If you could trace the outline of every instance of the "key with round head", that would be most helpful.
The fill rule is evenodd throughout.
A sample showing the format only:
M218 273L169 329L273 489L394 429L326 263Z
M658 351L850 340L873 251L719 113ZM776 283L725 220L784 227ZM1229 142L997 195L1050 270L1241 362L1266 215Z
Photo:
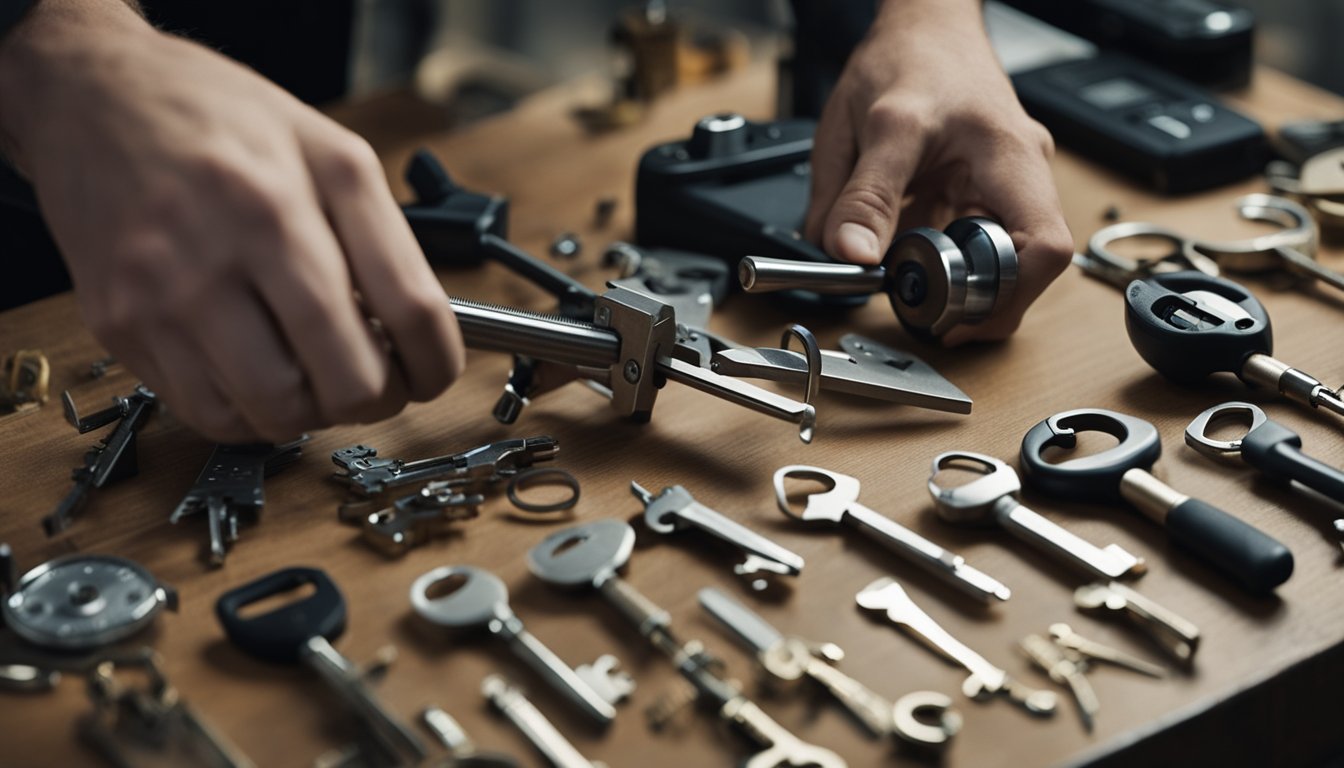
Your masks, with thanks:
M1330 466L1301 452L1302 441L1299 435L1281 424L1269 419L1259 407L1246 402L1228 402L1208 409L1195 418L1185 430L1185 443L1197 452L1215 459L1227 457L1240 459L1275 481L1297 483L1337 503L1344 504L1344 470ZM1218 440L1208 436L1209 427L1234 419L1249 420L1249 429L1239 438L1228 440ZM1344 519L1335 519L1332 526L1339 546L1344 547Z
M603 725L610 724L616 713L612 705L554 653L527 630L509 606L507 588L499 578L486 570L469 566L444 566L429 571L417 578L410 590L410 599L417 614L429 623L459 631L485 631L506 643L510 650L557 691L592 719ZM445 595L440 589L446 585L455 586Z
M778 506L785 515L805 523L847 523L887 548L921 566L965 593L980 600L1007 600L1012 592L1000 582L966 563L963 557L947 550L859 502L860 483L857 478L814 466L790 465L775 471L773 482ZM789 479L813 481L829 486L827 490L808 495L804 508L799 512L790 502L785 484Z
M969 452L946 452L934 458L928 488L940 518L955 525L996 526L1086 573L1111 578L1142 575L1147 569L1144 561L1114 544L1099 548L1048 520L1020 503L1017 498L1021 485L1016 472L1004 462L987 455ZM973 470L984 475L963 485L946 488L938 484L937 477L942 471L953 468Z
M375 765L396 765L423 760L427 753L423 743L405 723L383 707L370 690L362 669L336 651L330 642L344 633L347 615L344 598L326 573L315 568L293 567L277 571L224 593L216 603L215 612L230 641L246 653L262 661L281 664L304 664L314 671L336 696L363 724L377 753L364 756ZM294 591L308 585L313 587L312 593L261 615L245 617L240 613L245 607L270 597Z
M966 669L971 674L963 684L963 693L972 698L981 699L993 694L1004 695L1032 714L1045 716L1054 714L1057 698L1053 692L1031 689L1014 680L1004 671L958 640L917 606L900 585L889 577L882 577L869 584L856 595L856 603L863 609L881 613L890 621L908 630L930 647Z
M1127 502L1166 530L1171 539L1253 594L1267 594L1290 577L1293 567L1293 555L1283 544L1257 528L1204 501L1184 495L1156 478L1150 471L1162 451L1157 428L1146 420L1103 409L1078 409L1053 415L1029 429L1022 441L1021 464L1028 483L1041 492L1071 500L1110 503ZM1046 461L1044 454L1050 448L1074 448L1078 432L1099 431L1115 437L1120 444L1099 453L1057 462Z
M1270 319L1264 307L1249 291L1234 282L1196 272L1177 272L1133 281L1126 290L1126 328L1132 344L1143 359L1164 377L1181 384L1198 384L1216 372L1232 372L1248 385L1269 388L1296 402L1344 416L1344 400L1339 390L1326 387L1321 381L1273 357L1273 343Z

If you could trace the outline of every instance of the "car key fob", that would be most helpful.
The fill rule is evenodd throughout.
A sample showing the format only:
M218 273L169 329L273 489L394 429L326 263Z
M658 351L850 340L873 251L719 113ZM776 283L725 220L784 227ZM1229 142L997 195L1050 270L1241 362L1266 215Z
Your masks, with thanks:
M231 642L255 658L274 663L297 664L301 658L301 651L309 639L320 635L329 640L339 637L345 629L346 607L343 596L325 572L316 568L292 567L277 571L231 590L220 597L216 604L216 615ZM245 618L238 613L243 608L267 598L297 589L307 585L314 587L314 593L264 614Z
M1255 353L1271 354L1273 345L1270 319L1262 304L1244 287L1228 280L1193 271L1159 275L1131 282L1126 291L1126 328L1132 344L1146 362L1165 377L1180 383L1196 383L1216 372L1239 372L1246 358Z

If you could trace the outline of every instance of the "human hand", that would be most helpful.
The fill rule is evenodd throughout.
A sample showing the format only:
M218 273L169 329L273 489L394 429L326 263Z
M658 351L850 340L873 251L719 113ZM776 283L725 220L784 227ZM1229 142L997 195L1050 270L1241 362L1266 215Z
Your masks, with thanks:
M868 36L854 51L819 121L812 156L812 191L804 234L836 258L863 264L879 264L897 230L922 225L940 229L956 217L977 214L997 219L1010 233L1019 255L1020 273L1012 299L981 324L957 326L942 339L951 346L975 339L1002 339L1016 330L1027 308L1068 265L1073 247L1048 166L1054 145L1047 131L1024 113L989 44L977 0L889 0L882 4Z
M15 163L33 182L43 213L70 268L81 313L97 339L166 402L183 422L212 440L223 442L276 441L335 423L374 421L395 414L410 400L433 399L461 372L465 361L462 341L448 300L389 191L381 166L368 144L241 65L188 41L157 32L119 0L43 0L0 44L0 132Z

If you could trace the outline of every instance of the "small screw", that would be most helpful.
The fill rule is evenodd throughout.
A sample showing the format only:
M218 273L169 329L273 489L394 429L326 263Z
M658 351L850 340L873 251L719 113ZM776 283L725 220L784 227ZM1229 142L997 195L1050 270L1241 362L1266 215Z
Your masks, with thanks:
M637 362L633 360L628 360L625 364L623 374L627 382L634 384L639 381L641 374L641 369Z
M552 256L556 258L569 259L577 258L582 253L582 243L576 234L569 232L565 232L556 237L552 242L549 249Z

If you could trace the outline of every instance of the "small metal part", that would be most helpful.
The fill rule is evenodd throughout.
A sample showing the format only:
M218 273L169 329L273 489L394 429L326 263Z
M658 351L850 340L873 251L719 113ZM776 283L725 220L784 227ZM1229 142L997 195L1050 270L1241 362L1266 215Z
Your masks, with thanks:
M177 611L176 591L159 581L135 561L108 555L75 554L59 557L36 566L11 585L7 581L4 591L3 613L6 625L26 641L44 649L63 651L86 651L102 647L137 634L151 623L164 608ZM14 572L14 557L8 545L0 546L0 565L7 574Z
M1084 727L1089 733L1093 731L1100 704L1095 692L1086 677L1082 666L1067 655L1053 643L1040 635L1032 634L1022 639L1020 646L1027 657L1055 683L1066 686L1072 694Z
M332 460L343 472L335 474L336 479L347 484L354 493L371 497L399 487L435 481L446 481L465 490L498 482L536 463L553 459L558 454L558 442L547 434L534 437L511 439L484 444L460 453L412 461L394 458L379 458L376 449L361 444L337 450L332 455Z
M1193 623L1122 584L1113 581L1088 584L1075 590L1074 601L1080 610L1120 614L1137 625L1166 652L1183 664L1190 664L1198 648L1200 637L1199 629Z
M456 486L444 481L430 482L418 492L398 499L390 506L364 516L360 521L364 540L390 557L399 557L412 548L428 541L459 521L473 519L479 515L478 507L484 500L483 495L459 493Z
M492 705L512 723L545 758L554 768L604 768L601 763L588 760L563 735L521 692L500 675L491 674L482 681L481 692Z
M1066 623L1059 622L1050 625L1049 632L1054 643L1061 648L1076 655L1084 663L1101 662L1156 678L1163 678L1167 676L1164 668L1094 640L1081 636Z
M580 495L580 486L576 477L565 469L553 467L535 467L520 472L509 479L506 488L506 496L517 509L528 513L541 514L570 510L577 505ZM521 496L522 491L538 486L554 486L561 485L567 487L571 492L569 496L557 501L543 504L526 501Z
M35 665L6 663L0 665L0 691L17 693L38 692L45 692L54 689L61 679L61 671L46 669Z
M883 613L888 620L908 630L932 648L966 669L971 674L963 685L963 693L972 698L979 698L992 694L1005 696L1031 714L1041 716L1053 715L1056 708L1056 697L1053 692L1032 689L1011 678L1008 673L994 665L955 638L918 607L895 581L887 576L870 583L856 595L856 602L862 609Z
M578 258L582 252L582 242L577 234L570 232L564 232L554 238L549 247L549 252L553 258L568 260Z
M3 360L3 377L0 381L0 411L12 414L32 412L47 402L49 395L50 365L42 350L19 350Z
M442 768L518 768L518 763L512 757L498 753L480 752L458 721L438 706L430 706L421 711L421 722L448 751L452 757L446 762L435 764Z

